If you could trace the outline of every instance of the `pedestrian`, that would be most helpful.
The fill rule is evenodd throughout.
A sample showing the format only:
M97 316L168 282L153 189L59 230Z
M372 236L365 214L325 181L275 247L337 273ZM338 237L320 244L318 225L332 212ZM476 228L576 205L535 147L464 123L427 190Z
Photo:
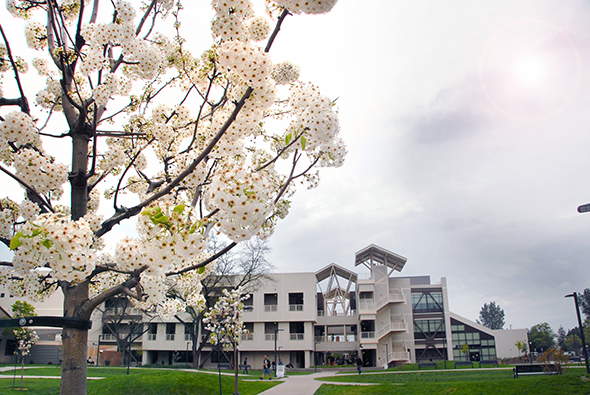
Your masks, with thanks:
M248 370L249 366L248 364L248 360L246 357L244 360L243 366L244 364L244 369L243 374L248 374Z
M357 368L359 375L362 373L361 367L362 369L362 361L359 356L358 358L357 356L356 361Z
M269 376L269 380L273 379L272 378L272 376L270 368L271 365L270 360L269 360L267 355L264 355L263 364L263 373L260 379L263 380L267 373Z
M271 366L273 373L274 371L276 376L276 364L274 360L273 359Z
M281 366L283 365L283 363L281 359L279 359L278 365Z

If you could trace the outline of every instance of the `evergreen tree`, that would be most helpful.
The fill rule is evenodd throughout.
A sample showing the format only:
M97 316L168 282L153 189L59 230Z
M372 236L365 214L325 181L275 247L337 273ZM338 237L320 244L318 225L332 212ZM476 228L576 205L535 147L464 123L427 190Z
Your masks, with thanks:
M481 309L479 315L479 319L475 321L480 324L488 328L493 329L503 329L505 322L504 318L505 314L502 308L493 301L488 304L486 302Z

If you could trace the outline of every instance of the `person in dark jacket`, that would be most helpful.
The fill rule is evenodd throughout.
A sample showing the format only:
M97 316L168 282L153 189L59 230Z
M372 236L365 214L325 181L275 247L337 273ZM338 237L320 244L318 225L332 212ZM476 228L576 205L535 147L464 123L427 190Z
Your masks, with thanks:
M362 369L362 361L359 356L358 358L357 356L356 361L357 368L359 375L362 373L361 367Z

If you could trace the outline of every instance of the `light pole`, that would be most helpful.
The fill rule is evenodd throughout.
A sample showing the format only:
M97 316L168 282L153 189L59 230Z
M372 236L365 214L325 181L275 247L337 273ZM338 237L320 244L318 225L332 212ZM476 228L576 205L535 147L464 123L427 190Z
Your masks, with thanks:
M97 357L95 358L97 359L96 364L97 368L99 365L100 353L100 349L101 339L102 335L100 333L98 336Z
M574 292L565 296L566 297L572 297L574 298L577 316L579 327L581 342L582 342L583 354L585 361L586 370L589 375L590 373L590 368L586 346L585 341L584 329L582 323L579 305L577 292Z
M276 378L276 370L278 365L277 354L277 341L278 333L279 331L283 331L283 329L274 328L274 349L275 359L274 357L275 365L275 370L274 374Z

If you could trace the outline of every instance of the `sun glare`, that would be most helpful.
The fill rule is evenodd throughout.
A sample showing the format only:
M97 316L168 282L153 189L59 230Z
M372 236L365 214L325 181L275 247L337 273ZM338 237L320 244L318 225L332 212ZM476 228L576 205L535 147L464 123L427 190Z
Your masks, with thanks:
M515 60L512 70L515 80L520 84L526 87L532 88L537 87L547 80L549 72L549 68L547 62L540 57L534 56L524 56Z

